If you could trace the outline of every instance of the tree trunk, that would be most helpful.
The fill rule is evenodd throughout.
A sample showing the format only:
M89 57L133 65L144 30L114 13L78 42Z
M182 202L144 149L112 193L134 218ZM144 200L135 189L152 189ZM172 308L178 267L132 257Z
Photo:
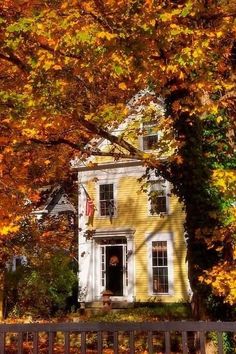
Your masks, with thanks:
M0 269L0 320L2 320L4 316L4 288L5 280L4 282L5 276L5 271L4 269Z

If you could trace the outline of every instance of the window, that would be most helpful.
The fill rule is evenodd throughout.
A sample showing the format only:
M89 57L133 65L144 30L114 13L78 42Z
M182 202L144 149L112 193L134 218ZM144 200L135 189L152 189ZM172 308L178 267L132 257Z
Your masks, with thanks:
M27 260L25 256L13 256L12 260L7 263L6 266L8 270L8 271L12 271L14 272L22 266L26 266L27 264Z
M154 150L156 148L158 140L158 136L156 135L150 135L146 136L143 136L143 150L145 151L150 150Z
M167 213L167 182L163 179L160 179L156 180L150 180L150 190L149 195L150 207L150 213L153 214Z
M143 123L144 136L143 134L142 138L142 149L145 151L151 150L155 150L157 148L158 138L158 133L156 130L156 123L152 122Z
M151 234L147 235L148 253L149 275L149 295L173 295L173 237L172 233L165 232L156 234Z
M167 241L155 241L153 242L152 243L152 278L153 282L152 287L152 291L154 294L161 293L168 293L169 291L168 267L167 243Z
M114 188L113 184L103 184L99 186L99 194L100 212L100 216L108 216L112 217L114 214Z

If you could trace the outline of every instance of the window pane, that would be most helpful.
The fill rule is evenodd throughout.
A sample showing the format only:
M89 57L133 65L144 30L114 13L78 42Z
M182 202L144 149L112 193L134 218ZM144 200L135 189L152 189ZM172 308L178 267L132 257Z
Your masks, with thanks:
M162 180L158 180L156 181L150 181L150 211L152 214L156 214L163 213L167 212L167 205L166 186L166 181Z
M151 213L156 214L162 213L166 213L167 209L166 199L165 195L164 197L155 196L157 197L151 199Z
M158 137L157 135L147 135L149 136L144 136L143 139L143 150L151 150L156 148L157 147Z
M166 191L166 181L162 179L157 179L159 180L151 180L150 183L150 190L153 191L159 191L161 193L162 191L162 193Z
M152 242L152 258L153 280L153 293L168 293L169 288L168 287L168 268L167 247L167 241L154 241L156 242Z
M163 268L159 268L159 267L153 269L153 293L168 293L168 272L167 267Z
M107 184L103 185L100 185L100 200L104 200L113 199L113 184Z
M114 215L114 201L113 184L103 184L105 185L100 185L100 194L99 192L100 198L100 215L103 216L110 216Z

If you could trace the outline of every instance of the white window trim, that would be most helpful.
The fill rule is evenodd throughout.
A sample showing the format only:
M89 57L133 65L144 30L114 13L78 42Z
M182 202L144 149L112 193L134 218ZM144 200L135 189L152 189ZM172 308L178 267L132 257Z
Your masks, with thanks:
M118 213L117 209L118 205L117 201L118 191L117 187L118 185L118 181L111 180L107 180L99 180L96 184L96 196L97 214L97 218L100 219L108 219L110 215L106 215L102 216L101 214L100 207L100 185L111 184L113 184L114 204L114 213L112 217L113 218L117 218Z
M141 150L146 152L150 152L155 151L152 149L144 149L144 145L143 140L144 137L155 136L157 136L157 141L159 142L162 136L162 132L159 130L155 131L157 132L151 133L145 133L140 136L139 137L139 145ZM142 130L146 130L144 129L150 127L155 127L157 123L158 122L153 122L153 124L150 120L150 124L146 125L146 126L142 123L141 123L140 127Z
M173 295L174 291L174 279L173 258L173 234L171 233L165 232L167 233L162 232L164 233L148 234L146 237L148 252L148 292L150 296L153 296L160 297ZM152 259L152 242L156 242L154 241L166 241L167 243L167 248L168 280L168 289L169 289L168 293L154 293L153 290L153 281L152 276L153 278Z
M150 210L151 210L151 201L149 198L149 193L151 192L150 187L148 188L147 199L147 205L148 209L147 211L147 215L153 217L158 217L170 215L170 205L169 190L170 188L169 183L168 181L164 179L164 182L166 186L166 212L162 212L158 214L156 213L152 214ZM155 181L157 182L162 178L157 177L153 177L149 180L151 181Z

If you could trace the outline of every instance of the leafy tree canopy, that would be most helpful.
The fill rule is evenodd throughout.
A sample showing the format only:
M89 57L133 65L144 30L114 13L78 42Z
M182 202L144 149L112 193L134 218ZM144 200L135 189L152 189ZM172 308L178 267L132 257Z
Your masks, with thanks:
M196 293L206 281L213 286L214 292L232 303L236 301L236 293L232 293L230 283L236 283L235 272L232 267L235 257L233 249L233 237L235 230L235 210L232 206L232 200L235 195L235 134L235 46L235 1L221 0L180 0L176 1L158 0L30 0L3 0L0 6L0 109L1 129L0 142L1 176L0 187L1 243L3 249L19 229L19 220L29 213L30 201L38 201L38 186L66 179L69 174L69 161L75 157L85 158L91 155L103 155L93 146L85 147L85 143L92 137L101 136L108 139L116 149L108 153L116 158L135 157L173 183L173 189L185 206L190 279L193 289ZM175 132L171 135L166 135L166 146L171 142L174 153L164 161L160 161L158 154L144 153L125 139L130 133L118 138L108 132L121 123L127 115L127 102L135 93L148 87L165 100L166 106L165 119L161 122L163 130ZM222 275L226 268L230 275L229 288L214 280L218 273ZM137 135L138 127L132 127Z

